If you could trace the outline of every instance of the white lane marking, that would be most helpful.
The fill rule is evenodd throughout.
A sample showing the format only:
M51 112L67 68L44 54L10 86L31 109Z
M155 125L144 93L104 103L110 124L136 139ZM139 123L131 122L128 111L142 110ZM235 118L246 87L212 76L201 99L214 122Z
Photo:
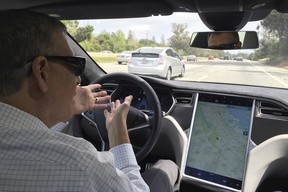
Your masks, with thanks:
M288 87L288 84L287 84L280 79L274 76L267 72L263 69L262 68L251 63L253 65L266 74L272 78L277 81L281 84L286 87Z

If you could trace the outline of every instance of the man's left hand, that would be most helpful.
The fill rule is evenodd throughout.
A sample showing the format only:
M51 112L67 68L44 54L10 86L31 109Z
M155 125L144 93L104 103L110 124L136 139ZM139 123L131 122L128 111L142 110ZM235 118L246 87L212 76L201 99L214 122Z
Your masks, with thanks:
M76 94L73 99L74 99L73 107L73 111L74 115L79 114L86 111L96 109L103 109L107 108L106 100L107 101L111 100L109 94L108 96L106 91L102 91L96 92L94 91L102 87L101 86L100 84L90 84L92 85L84 86L77 86L76 90Z

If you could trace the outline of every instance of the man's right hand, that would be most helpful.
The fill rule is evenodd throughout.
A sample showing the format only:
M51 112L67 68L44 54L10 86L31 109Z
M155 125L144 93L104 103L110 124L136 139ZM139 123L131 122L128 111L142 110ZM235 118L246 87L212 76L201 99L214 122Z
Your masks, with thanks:
M126 121L127 121L127 116L133 97L132 95L125 97L125 101L121 104L119 100L114 101L116 102L111 102L111 108L110 112L106 109L105 108L104 113L106 120L106 127L108 134L110 148L114 147L118 145L126 143L130 143L130 139L129 139Z

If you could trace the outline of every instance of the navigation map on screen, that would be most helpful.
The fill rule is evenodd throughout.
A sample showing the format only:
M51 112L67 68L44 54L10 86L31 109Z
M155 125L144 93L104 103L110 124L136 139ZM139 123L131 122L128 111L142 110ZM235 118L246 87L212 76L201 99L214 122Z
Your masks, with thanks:
M194 177L236 189L241 189L247 150L248 141L250 130L253 99L239 98L228 96L221 96L205 94L200 94L197 105L190 137L187 160L186 161L185 174Z

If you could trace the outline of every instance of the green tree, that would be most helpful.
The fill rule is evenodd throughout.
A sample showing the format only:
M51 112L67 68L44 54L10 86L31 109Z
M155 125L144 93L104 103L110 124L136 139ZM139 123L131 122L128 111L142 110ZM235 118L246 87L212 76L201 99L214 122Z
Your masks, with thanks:
M80 44L86 51L93 52L98 52L102 51L102 49L99 43L96 38L96 37L93 36L89 41L87 40L81 42Z
M163 34L161 37L160 46L165 47L166 45L165 36Z
M190 41L189 32L187 31L187 27L188 27L186 23L184 24L182 24L172 23L172 31L173 35L168 39L169 46L174 48L177 51L182 50L186 55L190 47L189 42Z
M265 29L263 30L267 30L267 33L271 34L275 34L276 33L279 44L279 49L278 53L280 57L286 57L287 54L286 51L288 48L288 14L281 13L281 14L276 11L272 11L262 22L261 20L261 26ZM275 38L272 38L273 42L272 49L276 47L274 46L278 46L276 42L275 43Z
M126 42L126 50L134 50L138 48L139 44L139 43L136 37L135 38L135 34L130 30L129 29L128 36Z
M96 37L95 37L97 42L100 46L101 47L101 51L105 50L109 50L112 51L113 49L113 38L110 33L106 32L107 31L103 31Z
M270 31L264 29L263 30L261 33L262 38L259 41L259 49L257 49L251 56L250 55L251 59L256 60L264 58L268 58L271 60L272 60L278 57L279 43L279 39L275 31L268 32Z
M155 37L154 35L152 38L152 41L156 43L157 44Z
M92 36L93 30L94 32L94 27L90 25L86 25L85 27L79 27L79 21L75 20L65 20L61 22L66 26L68 33L74 37L76 41L80 43L81 42L86 40L90 40Z
M93 30L94 32L94 27L90 25L88 25L84 27L78 27L76 31L76 35L74 37L77 42L81 42L86 40L90 40L92 36Z
M116 53L122 52L122 51L126 50L126 38L124 33L120 30L118 30L114 35L114 41L113 39L114 49L112 51Z
M158 44L154 40L146 39L140 39L139 42L139 47L157 47L160 45Z
M79 25L79 22L76 20L62 20L64 21L60 21L66 26L68 33L74 37L75 37L76 33L77 33L77 29Z

